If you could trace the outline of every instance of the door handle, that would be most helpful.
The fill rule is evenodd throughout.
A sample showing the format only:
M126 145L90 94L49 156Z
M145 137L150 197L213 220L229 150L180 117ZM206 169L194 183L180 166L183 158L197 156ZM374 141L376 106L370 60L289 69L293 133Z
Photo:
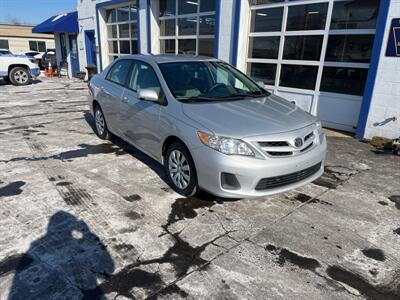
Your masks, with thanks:
M122 100L123 103L128 103L129 101L128 97L123 97Z

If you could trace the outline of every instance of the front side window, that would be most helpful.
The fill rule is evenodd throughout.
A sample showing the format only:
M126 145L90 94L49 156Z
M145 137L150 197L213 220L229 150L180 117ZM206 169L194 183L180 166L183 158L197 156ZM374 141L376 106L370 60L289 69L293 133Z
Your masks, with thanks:
M267 93L262 89L249 78L228 64L219 62L180 62L178 63L168 63L160 64L160 68L165 79L173 95L179 100L201 101L230 100L239 100L248 97L263 96Z
M107 36L107 42L109 58L109 62L122 55L131 54L137 54L138 50L137 41L138 41L137 18L137 13L138 13L135 1L132 5L109 9L106 12Z
M134 91L138 91L142 89L150 89L156 91L158 95L160 95L161 87L159 81L155 72L153 68L148 64L143 62L138 61L134 63L134 67L128 82L128 88Z
M214 50L216 23L216 18L215 13L217 4L215 0L196 0L192 1L182 0L160 0L160 13L158 22L160 31L160 53L165 54L180 54L199 55L214 56Z
M132 65L132 60L125 59L116 62L107 75L106 79L117 84L122 85L124 86L126 82L128 75Z

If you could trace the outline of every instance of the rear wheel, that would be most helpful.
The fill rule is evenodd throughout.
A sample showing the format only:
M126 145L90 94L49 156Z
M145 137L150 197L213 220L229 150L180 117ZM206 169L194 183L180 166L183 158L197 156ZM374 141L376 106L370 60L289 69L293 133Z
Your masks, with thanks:
M167 176L173 189L180 194L186 196L192 196L196 194L198 190L197 182L197 178L195 166L192 158L189 151L182 142L175 142L170 145L168 149L164 160L164 164L167 174Z
M96 132L97 136L101 138L101 139L108 140L111 138L111 135L108 129L104 115L100 106L98 105L96 105L94 109L94 115Z
M9 78L12 84L17 86L21 86L30 84L32 79L31 78L29 70L25 68L21 67L15 67L10 71Z

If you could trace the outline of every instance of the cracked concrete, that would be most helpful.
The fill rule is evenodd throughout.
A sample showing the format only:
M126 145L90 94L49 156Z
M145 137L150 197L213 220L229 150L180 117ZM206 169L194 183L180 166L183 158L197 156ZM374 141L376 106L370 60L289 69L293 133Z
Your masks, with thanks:
M256 199L225 200L204 193L195 198L185 198L173 192L166 183L163 168L153 160L118 138L106 143L98 139L92 132L93 120L88 112L85 83L63 79L42 79L30 87L14 87L0 82L0 299L145 299L198 299L400 299L400 157L376 154L370 146L348 137L336 134L328 138L327 168L324 176L315 182L289 193Z

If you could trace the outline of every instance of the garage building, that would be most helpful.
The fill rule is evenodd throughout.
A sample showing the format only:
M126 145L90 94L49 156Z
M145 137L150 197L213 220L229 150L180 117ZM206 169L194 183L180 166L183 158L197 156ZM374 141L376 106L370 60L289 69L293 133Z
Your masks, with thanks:
M48 35L38 34L32 33L33 26L16 24L0 24L0 49L5 49L10 51L13 53L17 53L33 51L38 52L44 52L48 49L54 49L55 47L54 39L53 35Z
M78 0L78 15L79 31L77 35L80 71L84 71L87 65L95 63L101 71L116 58L122 55L138 53L146 54L181 53L213 56L231 63L254 78L265 83L267 89L296 103L305 110L319 116L326 127L352 132L359 138L371 138L374 134L393 138L399 136L400 100L400 41L396 41L397 35L396 26L392 26L400 16L400 0L195 0L138 0L134 1L118 0L106 1Z

